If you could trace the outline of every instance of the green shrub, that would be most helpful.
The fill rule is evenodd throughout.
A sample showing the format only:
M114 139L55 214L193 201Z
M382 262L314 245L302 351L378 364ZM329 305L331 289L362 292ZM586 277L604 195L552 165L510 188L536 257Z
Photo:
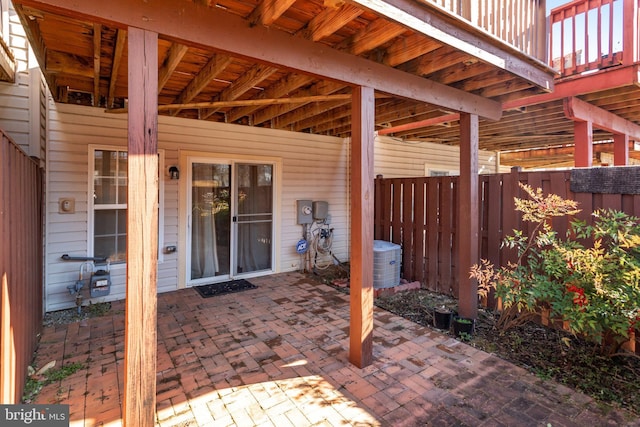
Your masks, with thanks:
M551 217L573 215L578 212L576 202L563 199L555 195L543 196L541 189L535 191L528 186L521 185L531 200L516 199L516 210L523 212L523 220L534 223L534 229L529 237L514 229L514 234L505 238L503 245L518 250L518 261L497 269L485 260L471 268L471 277L477 279L482 294L495 288L495 295L501 299L504 308L498 322L498 328L505 330L529 320L542 309L550 310L550 316L567 322L571 332L584 336L600 345L601 353L614 354L621 343L628 340L629 334L640 320L640 219L612 210L594 212L593 226L574 219L565 238L560 238L551 226Z

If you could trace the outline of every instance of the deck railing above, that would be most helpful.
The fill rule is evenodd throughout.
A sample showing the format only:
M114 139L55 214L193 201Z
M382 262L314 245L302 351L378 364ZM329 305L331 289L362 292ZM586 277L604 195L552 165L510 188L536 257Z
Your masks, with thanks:
M638 62L638 9L640 0L576 0L551 10L549 22L550 29L549 38L550 66L559 71L563 77L620 65L630 65Z
M542 61L546 61L546 27L545 4L544 0L423 0L428 2L433 3L450 12L464 18L493 35L523 52Z

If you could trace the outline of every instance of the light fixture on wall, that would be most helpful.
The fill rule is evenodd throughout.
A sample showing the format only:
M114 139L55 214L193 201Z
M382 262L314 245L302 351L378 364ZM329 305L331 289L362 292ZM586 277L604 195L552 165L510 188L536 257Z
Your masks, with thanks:
M175 180L179 179L179 171L177 167L178 166L171 166L169 169L169 175L171 180Z

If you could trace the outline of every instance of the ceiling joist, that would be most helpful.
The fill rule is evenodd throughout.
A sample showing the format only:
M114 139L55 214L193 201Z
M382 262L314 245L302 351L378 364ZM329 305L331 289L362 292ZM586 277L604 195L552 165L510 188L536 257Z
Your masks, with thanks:
M529 81L533 84L547 91L553 90L553 80L548 73L533 65L531 59L505 43L501 42L501 47L494 46L497 39L493 39L489 36L483 39L471 33L465 28L470 28L470 24L462 19L451 15L448 19L456 19L455 26L436 14L436 6L426 2L416 2L412 0L348 0L352 3L374 12L408 28L467 54L475 57L482 61L493 65L515 74Z
M640 126L608 111L593 105L574 97L569 97L564 100L564 110L566 117L574 121L591 122L593 126L616 134L626 135L636 141L640 141Z
M284 98L264 99L253 99L245 100L223 101L201 102L174 104L158 105L158 111L171 111L177 109L215 109L231 107L262 106L289 104L300 104L314 102L319 102L351 100L351 94L337 94L335 95L326 95ZM110 109L106 112L117 113L123 113L127 112L127 108L119 108L117 109Z
M501 108L497 102L392 68L361 57L350 54L270 28L250 25L245 19L214 8L205 7L187 2L181 3L181 14L175 15L175 2L171 0L160 0L153 2L131 2L127 0L115 0L108 2L78 2L74 0L23 0L23 4L47 10L62 11L72 17L87 18L102 22L107 15L117 26L132 26L155 32L186 43L211 48L276 66L280 66L305 73L342 82L352 86L367 86L393 95L433 104L449 109L477 115L495 120L501 117Z

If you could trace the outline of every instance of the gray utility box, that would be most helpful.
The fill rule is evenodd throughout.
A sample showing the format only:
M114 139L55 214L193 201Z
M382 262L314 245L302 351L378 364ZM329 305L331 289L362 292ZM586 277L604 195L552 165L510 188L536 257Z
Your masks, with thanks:
M323 220L327 219L329 210L328 202L324 201L314 201L313 204L313 216L314 220Z
M313 209L311 200L296 200L297 220L297 224L313 224Z
M90 281L90 294L91 298L99 297L109 295L111 283L110 272L105 270L97 270L92 274Z
M378 240L374 240L373 253L373 285L374 289L387 288L400 285L401 250L401 246L390 242Z

